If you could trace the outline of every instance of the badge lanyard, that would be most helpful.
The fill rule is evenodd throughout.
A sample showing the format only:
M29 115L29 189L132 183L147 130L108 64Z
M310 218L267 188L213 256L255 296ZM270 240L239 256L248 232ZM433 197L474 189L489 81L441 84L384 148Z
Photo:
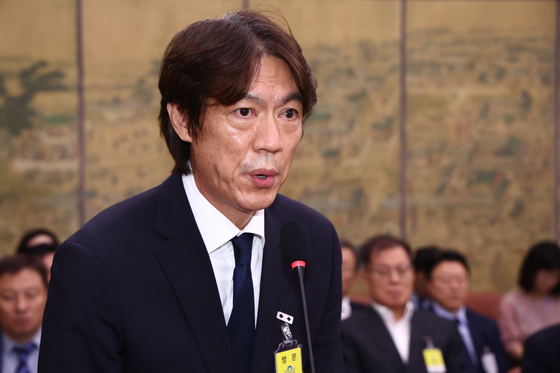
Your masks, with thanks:
M298 345L297 340L293 338L289 325L293 324L293 317L279 311L276 318L282 321L281 330L283 334L283 342L279 344L278 350L275 351L275 361L276 373L303 373L301 353L301 345Z

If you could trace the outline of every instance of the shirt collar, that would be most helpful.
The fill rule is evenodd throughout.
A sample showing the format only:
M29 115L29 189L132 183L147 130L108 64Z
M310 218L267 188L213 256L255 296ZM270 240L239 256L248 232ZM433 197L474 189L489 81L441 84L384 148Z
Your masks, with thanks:
M466 317L466 308L463 304L460 308L456 314L455 314L445 309L438 304L434 300L432 303L432 307L436 315L450 320L458 320L460 324L465 325L469 325Z
M411 319L414 311L414 306L412 300L409 300L405 305L403 316L397 321L394 316L394 312L389 308L374 301L371 302L371 306L378 312L385 323L389 323L389 322L393 324L397 322L406 321Z
M39 329L32 338L28 341L24 343L18 343L13 340L4 333L2 333L2 337L3 347L4 351L12 351L14 346L18 346L21 347L25 346L31 342L34 342L37 347L41 346L40 345L41 339L42 328L39 328Z
M192 173L191 174L182 176L183 185L198 228L200 232L209 254L225 244L233 238L243 233L251 233L260 236L263 240L264 247L264 209L257 210L249 222L242 231L238 228L224 215L209 202L200 192L196 185L195 179Z

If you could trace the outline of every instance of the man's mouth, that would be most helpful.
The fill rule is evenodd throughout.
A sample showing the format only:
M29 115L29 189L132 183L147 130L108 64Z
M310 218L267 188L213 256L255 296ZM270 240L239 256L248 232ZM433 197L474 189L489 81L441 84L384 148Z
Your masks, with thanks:
M255 185L259 188L268 189L274 184L275 176L279 174L270 170L256 170L250 174L252 180Z

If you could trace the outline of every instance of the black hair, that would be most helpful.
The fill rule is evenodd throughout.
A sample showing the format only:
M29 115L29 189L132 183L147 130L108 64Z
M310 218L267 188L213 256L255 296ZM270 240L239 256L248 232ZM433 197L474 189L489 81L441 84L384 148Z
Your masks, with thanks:
M549 270L560 270L560 248L557 243L550 241L542 241L533 245L525 257L522 263L518 282L520 287L527 292L531 292L534 288L534 283L537 272L544 269ZM560 281L555 288L550 291L550 294L556 296L560 295Z
M427 265L425 271L427 279L431 279L432 272L439 264L443 262L450 261L458 262L462 264L466 270L469 275L470 273L470 268L468 263L464 255L457 251L453 250L443 250L445 251L437 250L439 251L432 259Z
M417 248L413 263L416 272L426 272L429 265L433 260L441 251L437 246L425 246Z
M341 248L346 248L350 249L354 256L356 260L355 272L357 272L358 271L361 264L359 252L357 247L351 244L348 240L342 239L339 240L339 241Z
M405 250L409 257L411 257L411 249L408 243L405 241L390 235L378 235L371 238L365 242L362 246L360 250L360 257L362 262L366 266L370 264L371 256L372 252L379 251L396 247L401 247Z
M47 269L43 262L37 255L19 253L12 256L5 257L0 260L0 276L6 273L15 274L26 268L34 270L39 274L42 281L47 288L48 284Z
M29 248L28 244L31 240L37 236L42 235L47 235L52 239L52 243L55 247L55 248L59 246L59 241L57 237L54 233L49 230L42 228L34 229L27 231L21 239L16 251L17 253L24 252Z

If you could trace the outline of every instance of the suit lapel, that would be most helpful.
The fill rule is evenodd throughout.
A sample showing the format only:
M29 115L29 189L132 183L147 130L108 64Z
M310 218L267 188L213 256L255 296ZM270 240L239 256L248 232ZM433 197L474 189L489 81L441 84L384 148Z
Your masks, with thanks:
M279 324L276 320L276 315L282 300L285 296L290 278L293 274L289 265L285 265L280 246L280 231L282 219L282 214L275 210L276 204L275 203L265 210L265 244L263 254L263 258L259 304L253 352L252 372L262 372L263 368L268 365L273 359L274 352L278 346L274 346L272 341L276 340L275 335L277 335L278 344L282 339L282 335Z
M163 191L159 194L155 228L157 232L169 240L163 247L157 248L154 252L174 289L209 372L214 373L226 373L233 372L228 336L218 291L211 263L205 246L197 227L185 193L180 175L172 175L162 186Z
M423 358L422 350L424 349L425 344L424 338L430 336L425 334L423 328L421 327L422 323L418 312L414 312L411 321L410 349L409 350L409 362L407 368L407 372L425 372L425 362Z
M384 352L389 360L394 362L392 365L399 368L394 370L402 373L405 369L405 365L387 328L377 311L370 307L369 307L366 314L371 320L373 322L364 322L364 328L369 328L366 332L369 335L374 336L376 344L379 350Z

